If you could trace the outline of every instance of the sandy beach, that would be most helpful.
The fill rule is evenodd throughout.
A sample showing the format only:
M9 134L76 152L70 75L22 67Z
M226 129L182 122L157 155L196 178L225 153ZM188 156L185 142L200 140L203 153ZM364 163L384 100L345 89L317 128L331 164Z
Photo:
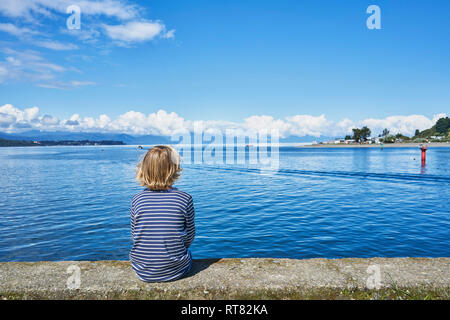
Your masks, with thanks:
M300 145L296 147L300 148L381 148L381 144L316 144L312 145ZM450 143L438 143L435 142L431 143L397 143L383 144L383 148L400 148L404 147L406 148L417 147L417 148L421 145L425 145L429 148L440 147L450 147Z

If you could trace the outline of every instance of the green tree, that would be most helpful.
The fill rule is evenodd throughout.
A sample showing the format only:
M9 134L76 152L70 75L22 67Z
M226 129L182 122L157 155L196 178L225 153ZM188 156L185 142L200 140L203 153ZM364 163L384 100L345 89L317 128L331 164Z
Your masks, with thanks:
M439 134L447 134L448 131L450 127L450 118L448 117L444 118L440 118L436 123L436 132Z
M367 138L370 137L371 133L371 130L366 126L365 126L361 129L360 133L361 131L361 138L365 141L367 141Z
M366 126L362 128L356 128L352 129L353 133L353 139L357 142L367 141L367 138L370 137L371 133L371 130Z
M420 133L419 129L416 129L415 132L415 136L418 136Z
M361 129L357 128L353 128L355 129L352 129L353 133L353 138L356 142L360 142L361 140Z
M384 137L388 136L390 132L387 128L383 130L382 135Z
M393 135L389 135L385 137L384 136L383 142L388 143L394 143L395 141L395 137Z
M402 141L407 141L411 139L411 138L400 133L399 133L395 135L395 139L404 140Z

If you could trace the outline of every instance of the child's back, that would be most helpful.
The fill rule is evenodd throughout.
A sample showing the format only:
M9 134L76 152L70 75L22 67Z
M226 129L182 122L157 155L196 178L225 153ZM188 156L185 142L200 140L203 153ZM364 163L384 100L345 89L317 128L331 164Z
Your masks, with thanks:
M144 281L164 281L175 280L181 277L190 270L192 261L191 254L188 248L194 240L195 233L194 214L194 207L192 197L183 191L171 187L171 183L165 190L152 190L148 188L133 197L131 207L131 228L133 240L133 246L130 253L130 258L133 268L140 279ZM151 163L151 156L150 151L156 148L168 148L166 147L154 147L149 151L149 159L144 158L138 169L138 178L142 181L149 180L149 177L140 177L139 172L145 170L145 161Z

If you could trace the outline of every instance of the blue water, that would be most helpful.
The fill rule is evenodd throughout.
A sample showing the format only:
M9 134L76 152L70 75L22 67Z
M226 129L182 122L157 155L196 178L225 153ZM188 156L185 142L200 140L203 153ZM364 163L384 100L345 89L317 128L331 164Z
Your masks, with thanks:
M191 248L194 258L237 257L337 258L342 257L404 257L409 256L450 257L450 148L429 148L426 167L421 167L419 148L330 149L280 148L280 170L274 174L260 174L259 170L241 165L184 165L183 176L176 186L192 194L196 209L197 236ZM135 164L145 151L129 146L107 147L46 147L0 148L0 261L75 260L127 259L131 244L129 218L130 198L141 189L134 180Z

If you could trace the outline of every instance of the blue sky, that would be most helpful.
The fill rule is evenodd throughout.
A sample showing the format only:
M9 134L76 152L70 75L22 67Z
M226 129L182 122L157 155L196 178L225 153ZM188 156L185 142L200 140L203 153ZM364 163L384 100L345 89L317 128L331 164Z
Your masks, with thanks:
M389 126L396 130L408 131L415 127L426 128L438 114L450 113L450 3L446 1L358 1L234 1L175 1L171 0L145 1L110 0L100 7L95 6L96 1L80 1L56 0L17 1L3 0L0 5L0 105L12 105L3 109L5 131L14 129L7 121L31 122L46 115L61 121L83 121L87 116L97 121L103 113L112 121L128 113L128 120L148 125L151 113L164 126L175 126L171 121L205 121L214 126L242 123L262 123L273 126L295 123L288 133L344 134L352 126L366 123ZM67 30L65 8L70 4L79 4L81 8L81 30ZM366 25L368 5L377 4L381 10L381 30L369 30ZM127 127L118 126L109 129L139 131L131 129L129 122ZM34 106L40 110L19 115ZM334 132L326 132L322 129L333 125ZM166 130L152 126L150 132ZM158 116L158 110L164 110L165 114ZM100 129L99 124L90 127ZM306 117L293 119L297 115Z

